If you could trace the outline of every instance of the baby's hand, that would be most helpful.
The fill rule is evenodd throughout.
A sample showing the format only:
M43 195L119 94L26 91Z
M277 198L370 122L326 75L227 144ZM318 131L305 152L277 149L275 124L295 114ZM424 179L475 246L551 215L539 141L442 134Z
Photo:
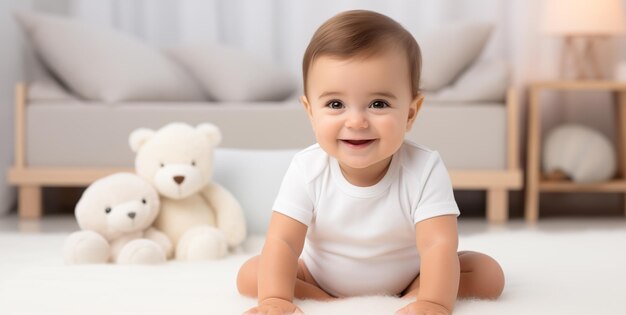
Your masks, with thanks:
M304 313L295 305L289 301L278 298L269 298L260 302L258 306L251 309L245 312L244 315L304 315Z
M450 311L441 305L434 303L426 301L417 301L412 303L397 311L395 315L451 315L451 311Z

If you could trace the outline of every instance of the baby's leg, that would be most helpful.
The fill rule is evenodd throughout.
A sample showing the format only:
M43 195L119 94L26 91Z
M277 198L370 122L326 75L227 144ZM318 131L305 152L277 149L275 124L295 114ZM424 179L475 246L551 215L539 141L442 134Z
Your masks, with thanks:
M298 260L298 267L297 276L294 294L295 298L302 299L327 300L334 298L320 288L313 278L302 260ZM240 294L252 297L258 297L257 277L259 260L260 256L255 256L249 260L240 268L237 279L237 284Z
M500 296L504 287L504 275L500 266L493 258L481 253L469 251L462 251L458 253L460 265L460 278L458 294L458 298L471 298L494 299ZM416 297L418 293L420 284L419 274L408 288L402 294L403 297Z
M469 298L474 297L484 299L495 299L499 297L504 289L505 279L502 268L496 260L489 256L478 252L468 251L462 251L458 253L461 269L458 298Z

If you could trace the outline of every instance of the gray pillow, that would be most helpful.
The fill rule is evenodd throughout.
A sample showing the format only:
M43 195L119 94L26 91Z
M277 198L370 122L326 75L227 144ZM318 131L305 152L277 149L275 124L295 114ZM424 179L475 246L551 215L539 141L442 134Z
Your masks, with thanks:
M466 71L452 84L437 91L431 93L427 93L428 100L444 102L501 102L505 100L506 91L509 83L509 72L507 62L500 60L486 60L476 62Z
M235 102L240 101L282 101L294 93L298 81L288 72L278 67L254 58L235 48L209 43L199 43L195 44L188 44L168 49L169 54L195 76L202 86L205 92L211 99L224 102L229 101Z
M25 75L27 78L27 95L28 101L63 101L66 103L76 102L80 101L77 97L65 88L44 66L39 58L38 58L32 54L32 50L26 49L24 52L24 56L26 60L25 69Z
M472 23L467 22L448 25L429 33L423 38L417 38L422 52L422 66L421 89L432 91L438 90L452 83L457 76L473 62L480 54L488 39L492 29L490 24L478 22Z
M202 92L185 72L160 52L129 36L111 29L98 27L78 20L30 12L19 12L14 15L29 37L38 54L52 71L72 90L85 99L113 102L122 101L166 101L170 100L183 101L199 101L204 99Z

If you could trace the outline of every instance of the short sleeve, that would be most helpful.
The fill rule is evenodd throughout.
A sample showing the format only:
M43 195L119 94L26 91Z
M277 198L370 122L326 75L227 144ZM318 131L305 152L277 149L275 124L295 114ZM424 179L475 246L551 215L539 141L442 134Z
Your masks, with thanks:
M413 214L413 220L414 224L421 221L434 217L444 215L454 215L458 216L460 213L454 197L451 181L447 170L439 154L435 152L424 171L421 183L421 191L419 200Z
M309 191L308 182L302 168L298 164L296 159L293 159L282 181L279 191L272 208L275 211L288 216L308 226L309 226L313 217L313 201Z

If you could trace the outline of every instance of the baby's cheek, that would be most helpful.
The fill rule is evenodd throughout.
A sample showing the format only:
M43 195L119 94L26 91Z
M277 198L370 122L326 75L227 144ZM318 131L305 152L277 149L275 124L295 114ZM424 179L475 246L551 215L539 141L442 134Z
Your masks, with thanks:
M406 121L397 118L395 119L386 119L381 121L380 125L381 131L386 135L391 138L404 137L406 130Z

